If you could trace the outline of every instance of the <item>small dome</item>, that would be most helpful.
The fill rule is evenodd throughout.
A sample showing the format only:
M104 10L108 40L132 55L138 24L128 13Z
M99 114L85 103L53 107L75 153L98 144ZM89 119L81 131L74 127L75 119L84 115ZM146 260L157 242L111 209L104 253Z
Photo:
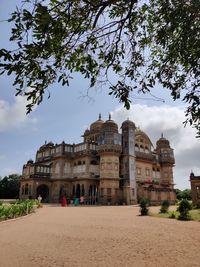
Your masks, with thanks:
M90 131L94 131L99 130L102 126L104 122L103 120L98 120L96 121L90 125Z
M102 121L101 118L101 114L99 114L99 119L91 124L90 127L90 131L99 131L104 123L103 119Z
M102 126L102 132L109 132L118 133L118 125L112 120L110 115L109 114L109 118Z
M129 127L130 128L131 127L135 129L136 128L134 122L130 121L132 120L126 119L128 120L125 120L122 124L121 128L125 128Z
M190 177L194 177L195 176L193 172L193 170L192 172L191 170Z
M40 151L44 151L45 149L53 147L54 145L52 141L48 142L48 144L45 140L45 144L40 147L39 150Z
M47 146L51 147L54 146L53 142L51 141L49 142L48 142ZM63 140L63 142L64 142L64 141Z
M84 135L88 135L90 133L89 129L86 129L84 133Z
M162 137L156 142L156 146L158 149L161 148L170 148L170 144L168 140L167 139L163 137L163 134Z

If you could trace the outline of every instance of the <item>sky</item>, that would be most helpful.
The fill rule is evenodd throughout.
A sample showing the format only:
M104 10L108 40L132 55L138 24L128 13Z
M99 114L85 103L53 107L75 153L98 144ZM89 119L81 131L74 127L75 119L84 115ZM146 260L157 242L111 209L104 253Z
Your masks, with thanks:
M179 101L174 102L167 90L157 86L152 92L155 96L163 99L165 103L147 95L133 96L130 110L128 111L114 98L108 95L108 88L93 89L89 90L89 97L86 96L88 85L88 81L77 75L69 87L63 87L58 83L49 88L51 95L50 99L45 98L42 104L38 106L27 116L26 113L26 99L21 96L15 97L15 89L12 85L13 81L13 76L0 76L0 176L3 177L12 173L21 173L23 164L30 159L34 160L37 149L47 141L51 141L58 144L64 140L67 143L77 143L82 141L82 135L87 127L93 122L98 119L98 114L101 113L104 120L108 119L109 112L118 124L120 128L122 122L128 118L134 121L136 125L145 131L155 146L162 133L170 142L171 146L174 150L175 158L174 176L175 188L185 189L190 188L189 177L191 170L197 175L200 175L200 139L195 138L195 130L188 126L184 128L182 123L185 119L184 112L185 107L183 102ZM4 21L20 2L20 0L0 0L0 48L10 49L12 45L9 41L10 30L11 26L8 22Z

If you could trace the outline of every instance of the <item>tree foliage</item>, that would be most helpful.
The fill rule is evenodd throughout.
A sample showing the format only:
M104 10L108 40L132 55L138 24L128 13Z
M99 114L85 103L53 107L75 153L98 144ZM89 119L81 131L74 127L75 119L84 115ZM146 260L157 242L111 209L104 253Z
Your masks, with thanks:
M189 210L193 209L192 208L192 205L190 203L187 199L183 199L179 204L179 207L178 205L177 211L179 211L180 215L178 217L179 220L190 220L191 218L190 213L189 215Z
M140 200L140 210L141 216L145 216L148 215L149 211L149 207L148 209L149 205L149 201L147 199L143 198Z
M20 180L20 175L16 174L12 174L8 176L6 176L0 180L0 199L14 199L19 197L19 191L20 185L19 178Z
M5 72L9 75L14 72L15 76L14 84L17 90L17 94L24 94L30 102L26 105L29 113L34 105L41 103L45 91L49 85L57 81L64 85L69 85L74 73L78 72L90 80L90 88L108 82L110 90L109 94L114 95L126 108L130 107L132 91L147 93L157 84L169 89L174 100L180 98L187 103L186 116L189 123L197 128L200 135L200 78L200 0L151 0L147 1L131 0L72 0L24 0L22 7L13 12L9 21L14 23L10 39L16 43L17 48L11 51L1 48L0 53L0 61L1 75ZM111 77L114 73L117 79L117 83L112 83Z
M190 200L192 199L191 190L192 189L183 189L185 190L176 189L176 197L178 200L187 199L185 200Z
M169 209L170 204L168 200L164 200L161 205L160 212L161 213L167 213Z

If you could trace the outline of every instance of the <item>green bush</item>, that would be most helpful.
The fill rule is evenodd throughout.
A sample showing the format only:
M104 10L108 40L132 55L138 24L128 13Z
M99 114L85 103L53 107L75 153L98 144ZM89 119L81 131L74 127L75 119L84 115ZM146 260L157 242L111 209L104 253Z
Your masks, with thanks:
M8 205L4 205L0 206L0 219L3 220L15 218L19 216L27 215L33 211L33 206L38 202L36 202L32 200L26 200L24 201L19 201L15 202L15 204Z
M189 213L189 209L190 210L192 209L192 205L191 204L188 200L184 199L182 201L181 200L177 209L177 211L181 214L178 217L179 220L190 220L191 218Z
M142 216L144 216L148 215L149 209L148 210L149 202L148 200L143 198L143 199L140 200L140 212Z
M161 205L160 212L161 213L167 213L169 209L170 204L168 200L164 200Z

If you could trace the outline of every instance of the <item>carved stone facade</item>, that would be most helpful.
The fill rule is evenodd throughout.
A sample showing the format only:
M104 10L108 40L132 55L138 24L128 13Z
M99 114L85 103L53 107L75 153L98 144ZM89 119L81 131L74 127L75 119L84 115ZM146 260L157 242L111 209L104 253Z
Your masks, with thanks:
M136 128L134 123L129 120L123 121L120 134L118 130L118 125L110 118L104 122L99 115L99 119L90 125L90 128L85 131L83 135L83 142L78 144L68 144L64 142L60 144L46 143L40 147L36 154L35 162L29 160L23 167L23 171L20 186L20 196L23 200L29 197L37 198L40 194L45 202L59 202L63 195L66 195L68 199L72 199L76 197L85 196L85 204L135 204L143 197L148 198L152 204L159 204L164 200L168 199L171 203L175 203L175 194L173 180L173 176L174 156L168 140L162 136L157 142L155 150L151 141L147 135L138 128Z
M192 198L193 205L195 206L200 203L200 176L195 176L193 172L191 172L190 177L191 188Z

